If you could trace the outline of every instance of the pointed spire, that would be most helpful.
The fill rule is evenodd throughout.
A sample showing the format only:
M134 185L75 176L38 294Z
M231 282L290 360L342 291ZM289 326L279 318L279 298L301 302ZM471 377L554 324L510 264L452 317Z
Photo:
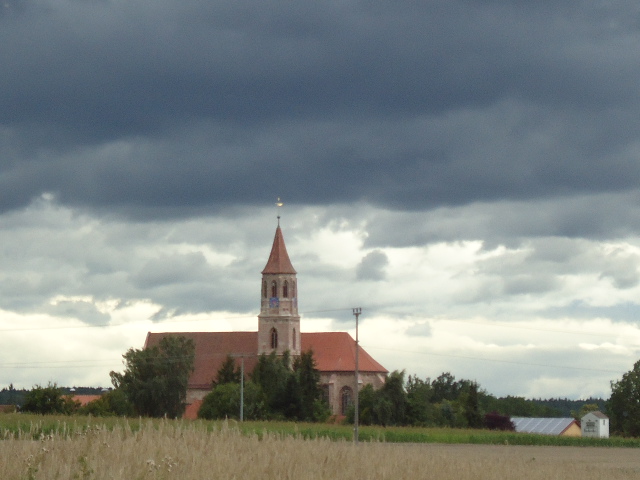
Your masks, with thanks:
M293 267L287 252L282 232L279 224L278 224L271 252L267 263L261 274L295 274L297 273Z

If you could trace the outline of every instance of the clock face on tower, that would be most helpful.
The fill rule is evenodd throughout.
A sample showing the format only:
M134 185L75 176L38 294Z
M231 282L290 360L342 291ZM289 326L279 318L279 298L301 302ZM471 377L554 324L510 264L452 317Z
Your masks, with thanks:
M279 298L277 297L271 297L269 301L269 307L272 308L278 308L279 306Z

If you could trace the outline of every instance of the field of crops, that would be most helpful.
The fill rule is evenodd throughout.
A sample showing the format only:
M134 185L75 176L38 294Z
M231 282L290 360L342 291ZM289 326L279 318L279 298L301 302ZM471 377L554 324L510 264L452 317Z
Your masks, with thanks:
M107 422L83 418L1 415L0 420L0 478L9 480L64 479L309 479L397 479L401 478L458 479L482 479L519 478L536 479L561 478L565 480L614 479L640 478L640 458L637 448L596 447L523 445L477 445L451 442L455 435L449 431L448 443L387 443L380 441L360 442L357 446L342 436L351 432L349 427L316 426L321 436L312 434L311 426L288 424L244 424L242 429L234 423L128 420L111 419ZM323 436L322 429L333 430L333 436ZM490 438L490 432L475 431L478 438L486 433ZM472 431L460 431L460 439ZM434 436L445 435L434 430Z

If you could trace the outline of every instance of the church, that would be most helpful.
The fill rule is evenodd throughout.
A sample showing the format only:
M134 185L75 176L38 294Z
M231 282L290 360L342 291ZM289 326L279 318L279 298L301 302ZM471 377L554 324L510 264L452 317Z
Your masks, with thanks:
M261 304L257 332L183 332L147 333L145 348L157 345L164 336L184 336L193 340L195 344L195 366L188 383L186 418L195 418L203 399L212 389L212 385L222 364L229 355L236 358L237 365L244 361L245 373L250 373L256 365L260 355L275 352L280 356L287 350L292 357L311 350L321 378L320 382L323 394L334 415L344 415L352 402L355 385L355 369L356 347L354 339L346 332L321 332L301 333L300 317L298 313L297 274L289 258L278 216L278 223L269 258L262 272L260 287ZM369 383L378 389L385 382L388 371L359 346L358 357L359 368L358 389Z

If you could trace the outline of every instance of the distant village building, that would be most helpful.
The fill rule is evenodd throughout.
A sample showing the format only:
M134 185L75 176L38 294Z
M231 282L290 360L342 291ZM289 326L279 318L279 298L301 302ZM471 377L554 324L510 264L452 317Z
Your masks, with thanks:
M72 393L69 397L72 401L76 402L80 407L83 407L90 403L99 399L103 396L101 395L92 395L82 394L76 395Z
M351 336L345 332L302 333L298 311L298 297L297 274L289 258L280 226L278 222L270 255L262 274L260 288L261 308L258 317L258 332L212 332L148 333L145 343L145 348L157 345L164 336L184 336L193 340L195 344L195 368L188 382L186 418L195 418L205 395L211 391L213 382L222 364L229 355L236 357L236 366L244 361L245 372L251 372L257 363L259 355L274 352L281 356L286 350L293 356L299 356L301 352L312 351L321 378L320 382L324 395L334 415L344 415L354 398L356 345ZM384 384L388 371L360 347L358 388L371 383L376 389Z
M581 437L581 429L575 419L571 418L539 418L513 417L511 419L514 424L516 432L523 433L527 433L564 436Z
M589 413L582 417L581 422L582 437L609 438L609 419L606 415L599 411L595 411Z

